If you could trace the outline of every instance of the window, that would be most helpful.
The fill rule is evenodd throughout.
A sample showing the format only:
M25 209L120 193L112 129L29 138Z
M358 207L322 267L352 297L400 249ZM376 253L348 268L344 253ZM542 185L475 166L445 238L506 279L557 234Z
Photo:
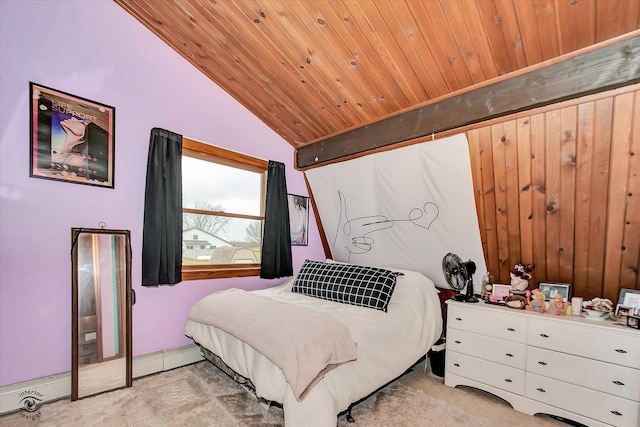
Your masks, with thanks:
M264 207L266 184L267 161L262 160L206 144L183 138L182 171L183 213L183 245L192 250L195 244L198 249L191 251L183 251L182 279L187 280L259 275L260 269L262 233L264 220Z

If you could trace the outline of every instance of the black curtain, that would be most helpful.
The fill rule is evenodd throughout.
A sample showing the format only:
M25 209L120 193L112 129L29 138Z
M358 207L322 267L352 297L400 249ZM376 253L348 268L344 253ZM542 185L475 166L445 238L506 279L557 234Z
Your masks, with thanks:
M293 275L291 242L287 193L285 167L284 163L269 161L268 167L264 231L263 236L261 270L260 277L268 279L291 276Z
M182 280L182 177L181 173L182 159L182 135L162 129L155 128L151 130L147 168L143 233L142 262L142 286L174 285Z

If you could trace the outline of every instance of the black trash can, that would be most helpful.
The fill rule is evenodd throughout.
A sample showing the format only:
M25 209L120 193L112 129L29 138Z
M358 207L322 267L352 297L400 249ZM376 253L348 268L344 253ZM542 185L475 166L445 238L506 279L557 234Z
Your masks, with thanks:
M445 369L445 358L446 342L445 338L440 338L431 348L431 349L428 353L429 362L431 366L432 373L439 377L444 377Z

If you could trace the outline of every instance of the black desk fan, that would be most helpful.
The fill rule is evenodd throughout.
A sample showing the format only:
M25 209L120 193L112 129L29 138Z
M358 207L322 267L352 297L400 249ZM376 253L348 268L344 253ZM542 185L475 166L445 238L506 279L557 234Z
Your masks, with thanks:
M474 262L470 260L463 263L459 256L449 252L443 259L442 264L443 272L447 282L452 289L458 291L459 293L451 298L462 302L473 303L480 301L473 296L473 280L472 276L476 270L476 266ZM461 293L462 289L466 286L466 290L465 295Z

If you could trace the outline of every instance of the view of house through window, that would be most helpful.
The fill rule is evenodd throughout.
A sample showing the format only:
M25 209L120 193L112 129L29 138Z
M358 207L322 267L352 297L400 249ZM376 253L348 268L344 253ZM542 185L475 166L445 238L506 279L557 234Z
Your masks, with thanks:
M261 244L264 216L264 205L267 162L244 155L184 138L183 143L182 173L183 211L183 280L254 275L258 275L261 256Z

